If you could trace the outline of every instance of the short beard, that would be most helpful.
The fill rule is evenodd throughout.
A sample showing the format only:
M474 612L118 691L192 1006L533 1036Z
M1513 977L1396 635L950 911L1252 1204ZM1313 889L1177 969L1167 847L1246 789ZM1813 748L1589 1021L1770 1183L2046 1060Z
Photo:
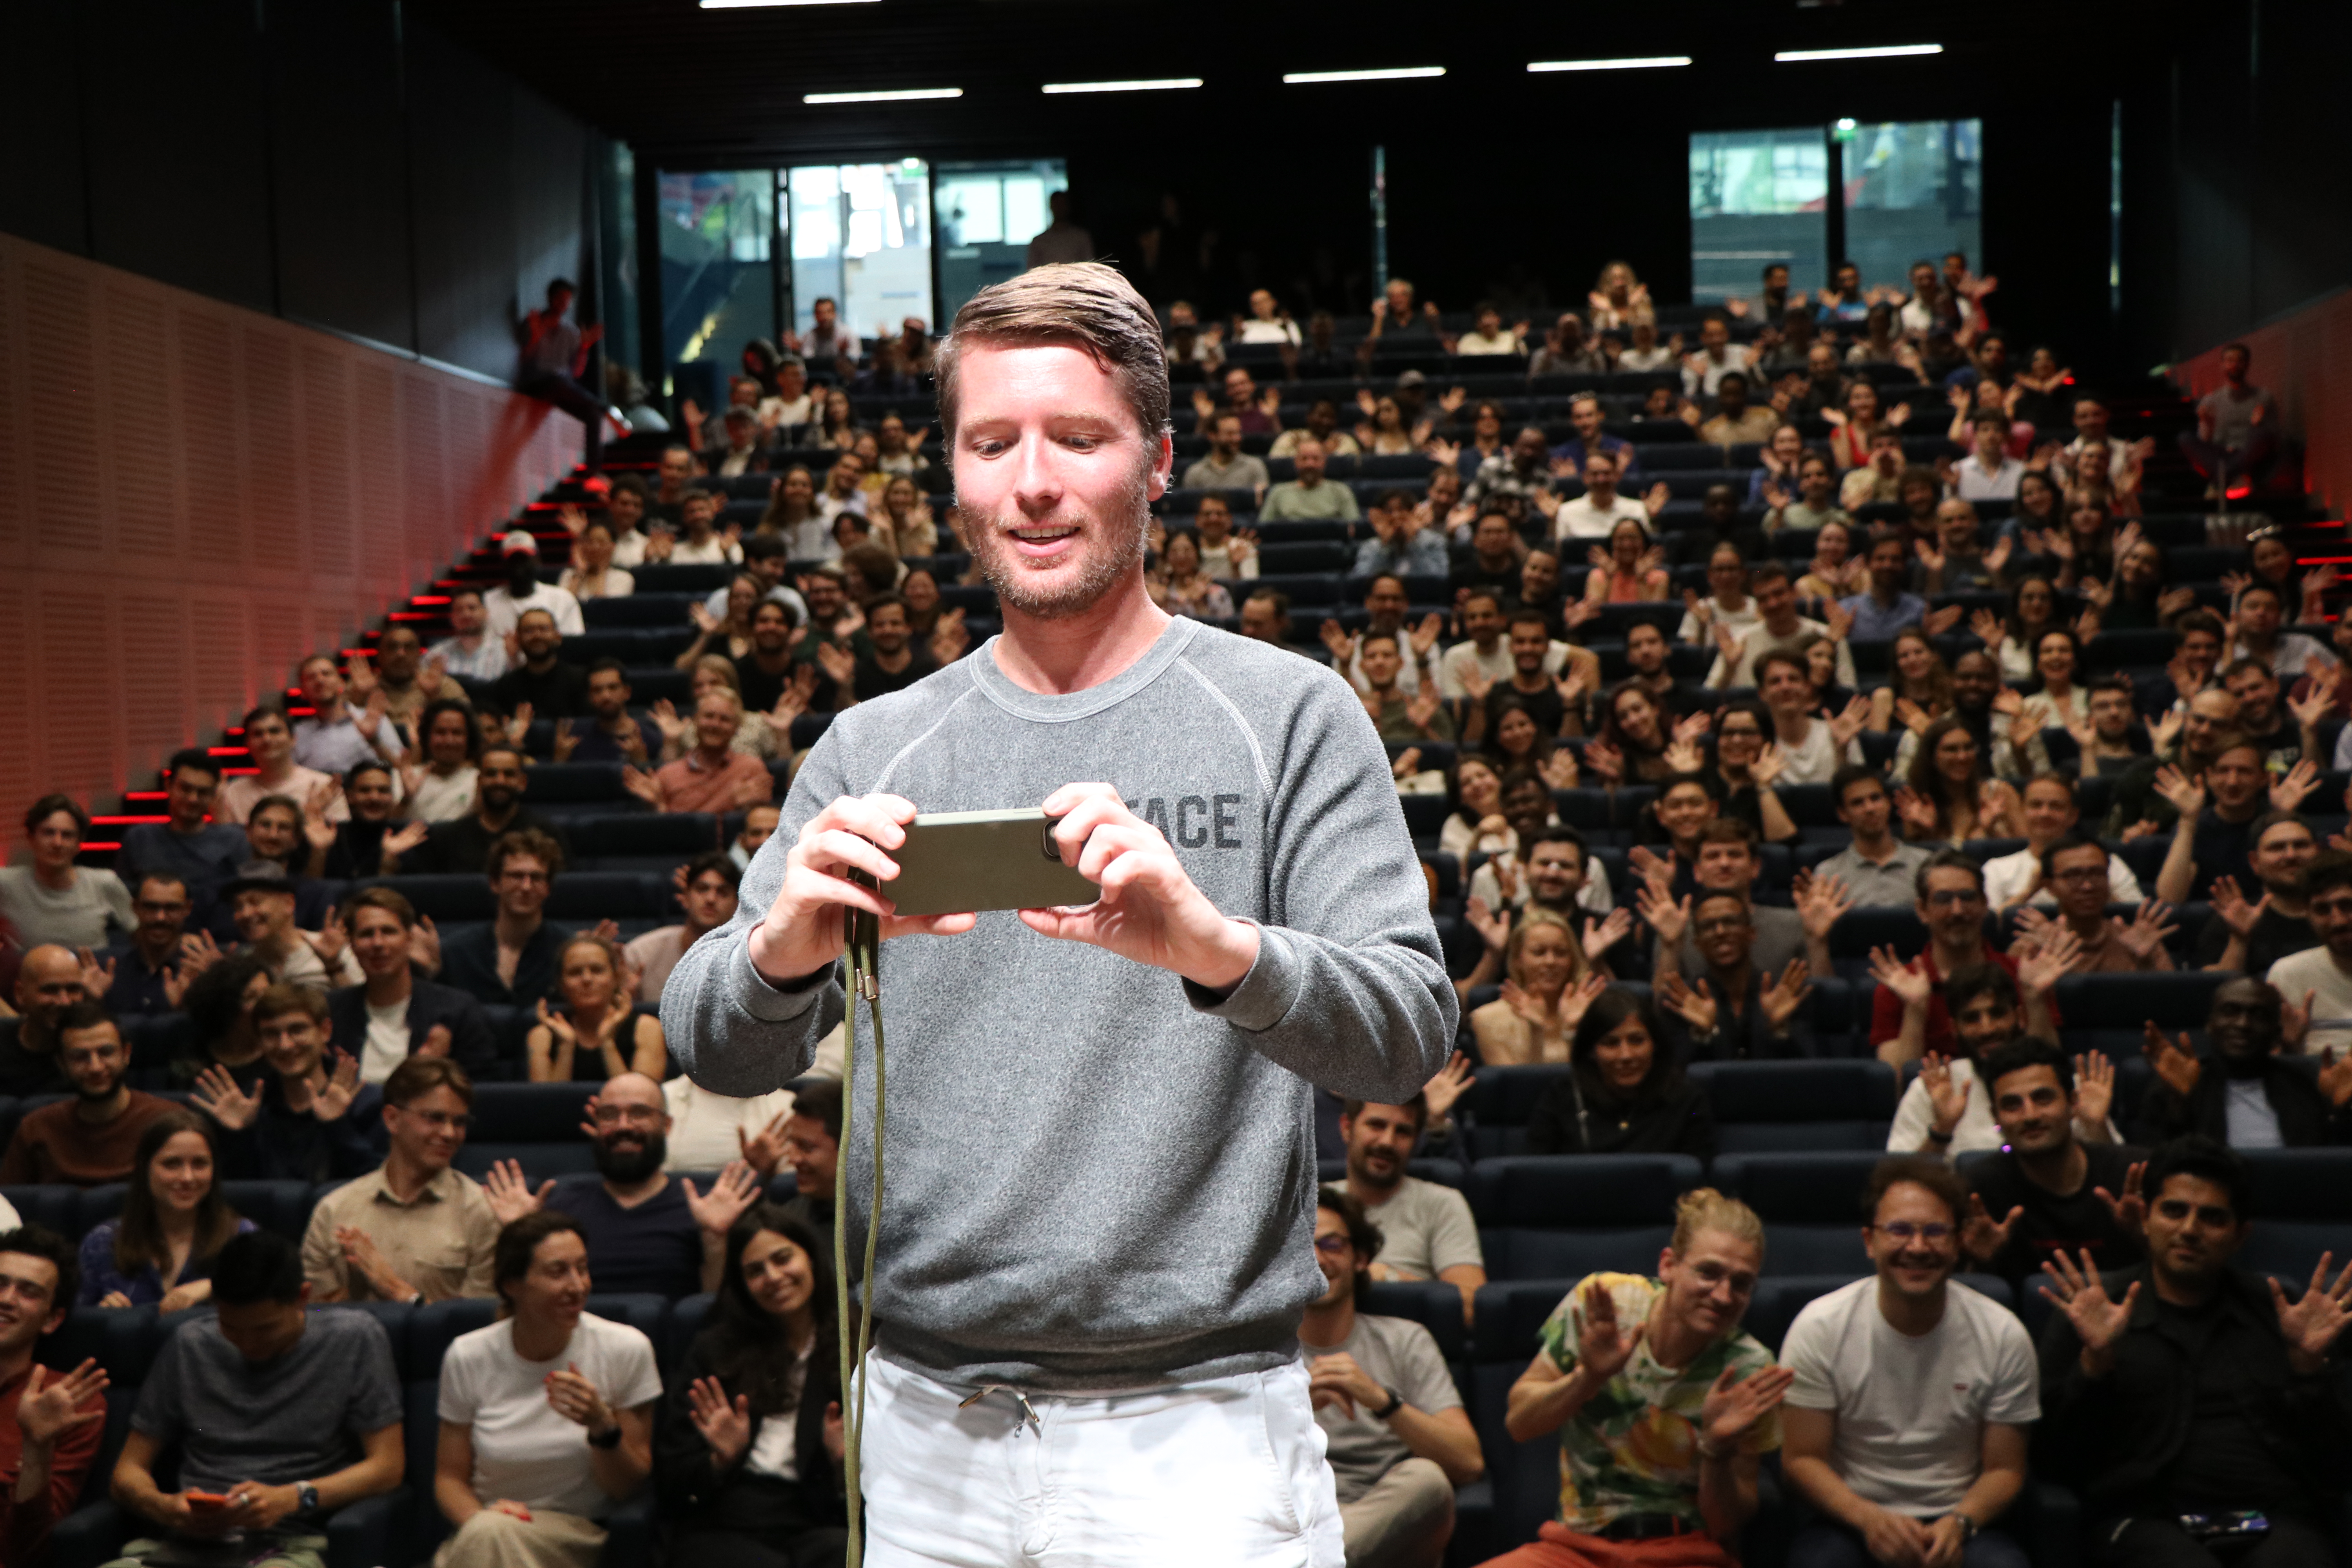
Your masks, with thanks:
M1147 552L1149 467L1138 470L1120 508L1133 520L1130 527L1121 533L1113 519L1086 519L1086 527L1107 525L1106 550L1090 561L1075 582L1051 592L1032 585L1031 572L1005 542L1002 531L1028 521L972 512L969 517L968 542L983 576L1003 603L1024 615L1041 620L1055 620L1081 615L1100 601L1121 579L1140 568Z
M627 1185L646 1181L661 1170L667 1156L666 1135L649 1133L637 1152L625 1152L616 1149L609 1142L599 1140L594 1146L594 1163L599 1174L607 1180Z
M76 1083L76 1092L79 1100L87 1103L99 1103L110 1100L122 1085L122 1078L118 1076L110 1081L104 1089L94 1093Z

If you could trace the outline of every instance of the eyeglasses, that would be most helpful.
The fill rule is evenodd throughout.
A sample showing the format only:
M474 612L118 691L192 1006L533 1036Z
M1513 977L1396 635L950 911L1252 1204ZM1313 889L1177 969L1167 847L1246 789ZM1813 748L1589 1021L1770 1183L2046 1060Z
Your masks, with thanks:
M1904 1220L1874 1225L1874 1228L1895 1242L1906 1245L1916 1241L1924 1242L1932 1247L1940 1247L1950 1240L1955 1233L1952 1225L1937 1222L1919 1224Z
M1351 1247L1349 1237L1344 1234L1336 1233L1315 1237L1314 1247L1320 1253L1335 1257Z
M2076 884L2108 880L2108 869L2103 866L2092 866L2067 869L2053 873L2052 879L2058 882Z
M1951 908L1985 903L1985 895L1979 889L1934 891L1927 894L1925 901L1932 908Z
M1744 917L1719 917L1712 919L1697 921L1696 927L1698 933L1703 935L1747 929L1748 922Z
M433 1130L450 1130L462 1132L470 1129L473 1119L469 1114L419 1110L403 1107L394 1107L404 1116L416 1119Z

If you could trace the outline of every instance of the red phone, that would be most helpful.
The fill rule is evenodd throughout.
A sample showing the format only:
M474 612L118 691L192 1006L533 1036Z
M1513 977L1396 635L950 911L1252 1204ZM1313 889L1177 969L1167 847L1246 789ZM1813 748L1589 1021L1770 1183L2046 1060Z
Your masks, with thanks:
M231 1500L228 1495L192 1490L184 1495L192 1507L202 1509L222 1509L231 1506Z

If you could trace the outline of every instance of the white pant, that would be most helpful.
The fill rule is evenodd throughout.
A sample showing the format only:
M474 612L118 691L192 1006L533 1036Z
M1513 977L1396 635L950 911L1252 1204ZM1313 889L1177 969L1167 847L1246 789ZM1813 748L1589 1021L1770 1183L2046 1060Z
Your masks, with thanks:
M1313 1417L1304 1364L1105 1399L1028 1394L1035 1425L1012 1393L997 1392L959 1409L971 1390L948 1387L875 1356L867 1359L867 1424L861 1457L870 1568L1343 1568L1344 1550L1333 1477L1325 1460L1325 1436Z

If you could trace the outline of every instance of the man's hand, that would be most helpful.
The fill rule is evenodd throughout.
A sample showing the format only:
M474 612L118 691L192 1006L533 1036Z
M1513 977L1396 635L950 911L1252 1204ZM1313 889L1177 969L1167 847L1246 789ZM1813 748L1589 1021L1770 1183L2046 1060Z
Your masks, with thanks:
M761 1183L748 1163L740 1161L730 1163L712 1182L709 1194L699 1194L691 1179L681 1182L689 1212L700 1230L711 1237L723 1237L735 1222L761 1195Z
M1719 1015L1718 1005L1710 994L1707 981L1701 979L1693 984L1687 983L1676 973L1654 977L1658 999L1673 1013L1686 1022L1697 1036L1711 1036L1716 1029Z
M192 1102L227 1131L238 1131L251 1125L258 1114L263 1094L258 1079L249 1093L239 1089L227 1069L215 1064L199 1072L190 1096Z
M1769 1028L1777 1032L1785 1027L1809 996L1811 990L1806 961L1800 957L1791 959L1776 981L1771 982L1760 994L1759 1003Z
M1877 984L1890 992L1908 1009L1926 1009L1935 988L1924 970L1906 964L1890 947L1882 946L1872 950L1869 958L1869 972Z
M1764 1416L1779 1406L1795 1374L1791 1369L1772 1365L1742 1378L1737 1367L1727 1367L1706 1394L1697 1426L1701 1449L1727 1452L1746 1438Z
M1974 1086L1970 1080L1954 1081L1949 1058L1930 1051L1925 1055L1919 1077L1930 1102L1934 1133L1939 1140L1948 1140L1963 1117Z
M1837 921L1854 906L1842 879L1833 874L1816 874L1804 879L1796 894L1796 903L1803 931L1809 939L1825 942Z
M2352 1267L2349 1263L2330 1288L2326 1278L2332 1261L2332 1252L2321 1257L2305 1290L2296 1301L2290 1305L2276 1278L2268 1280L2282 1337L2285 1343L2291 1368L2307 1376L2324 1367L2327 1353L2352 1319Z
M2174 913L2172 907L2158 900L2144 900L2138 907L2134 920L2116 932L2126 950L2144 964L2162 947L2165 941L2179 929L2168 922Z
M845 951L845 908L855 908L881 917L881 935L886 939L907 934L958 934L971 930L977 918L971 912L899 919L887 895L852 882L845 873L853 868L866 872L886 886L900 870L887 852L905 844L905 826L918 814L914 804L897 795L875 795L863 797L839 797L806 822L787 856L785 879L767 916L750 937L750 955L757 972L775 984L801 979L830 966Z
M2123 1195L2119 1198L2110 1194L2103 1187L2094 1187L2094 1194L2106 1209L2112 1220L2125 1235L2137 1238L2143 1237L2147 1212L2145 1194L2146 1161L2133 1163L2127 1169Z
M1885 1509L1874 1509L1863 1530L1865 1544L1873 1558L1888 1568L1928 1568L1927 1555L1933 1537L1927 1522Z
M16 1420L25 1448L47 1452L66 1429L103 1419L107 1413L102 1396L110 1379L94 1360L86 1360L69 1373L55 1373L37 1363L32 1365L16 1406Z
M2041 1287L2041 1293L2059 1307L2074 1328L2082 1344L2081 1369L2093 1377L2104 1376L2112 1366L2114 1347L2128 1329L2131 1311L2141 1286L2135 1280L2119 1301L2110 1298L2087 1247L2080 1252L2079 1265L2060 1249L2042 1268L2053 1284Z
M1433 1124L1446 1121L1452 1107L1473 1082L1473 1072L1466 1055L1456 1050L1446 1065L1423 1087L1423 1094L1426 1110L1426 1122Z
M227 1516L230 1528L246 1531L268 1531L299 1509L299 1492L293 1484L272 1486L247 1479L227 1489L229 1497L241 1500L237 1505L218 1511Z
M1066 785L1043 802L1046 816L1060 819L1052 833L1063 860L1103 889L1097 903L1080 908L1022 910L1018 915L1031 929L1055 939L1083 942L1181 976L1216 993L1238 984L1256 962L1260 938L1256 926L1223 916L1197 888L1160 833L1129 811L1114 787L1105 783Z
M321 1122L337 1121L349 1110L361 1087L360 1068L358 1059L347 1052L334 1051L331 1055L332 1068L326 1082L313 1091L310 1109L312 1115Z
M1990 1264L2009 1243L2024 1212L2023 1205L2014 1206L2003 1220L1996 1224L1991 1218L1979 1194L1970 1194L1969 1212L1961 1226L1960 1239L1964 1250L1979 1264Z
M2248 937L2271 902L2271 896L2266 889L2259 900L2248 903L2233 878L2223 876L2216 879L2210 891L2211 910L2240 938Z
M791 1111L781 1111L755 1135L739 1127L738 1133L741 1162L764 1179L772 1179L783 1158L784 1151L782 1130Z
M1388 1403L1387 1390L1365 1373L1350 1355L1340 1353L1310 1358L1310 1404L1316 1407L1336 1407L1347 1417L1355 1417L1360 1405L1367 1413Z
M2037 936L2035 944L2018 963L2016 975L2021 994L2026 1000L2049 994L2059 979L2071 971L2083 956L2080 938L2071 927L2053 921Z
M2201 1073L2201 1066L2185 1032L2179 1036L2177 1047L2151 1021L2144 1025L2144 1051L2158 1079L2176 1093L2185 1098L2194 1090Z
M417 1294L416 1288L393 1269L371 1235L356 1226L341 1226L335 1227L335 1238L349 1268L366 1279L377 1297L387 1301L406 1302Z
M552 1178L543 1182L535 1194L530 1187L519 1162L510 1159L493 1163L483 1182L485 1197L501 1226L540 1210L552 1194L556 1184Z
M2076 1077L2077 1119L2082 1124L2096 1128L2105 1125L2113 1102L2115 1081L2113 1064L2103 1053L2094 1051L2078 1055L2074 1058Z
M1607 1384L1629 1363L1646 1332L1646 1321L1633 1325L1629 1333L1620 1323L1613 1297L1596 1280L1589 1282L1580 1298L1583 1313L1579 1333L1578 1351L1580 1367L1595 1385Z

